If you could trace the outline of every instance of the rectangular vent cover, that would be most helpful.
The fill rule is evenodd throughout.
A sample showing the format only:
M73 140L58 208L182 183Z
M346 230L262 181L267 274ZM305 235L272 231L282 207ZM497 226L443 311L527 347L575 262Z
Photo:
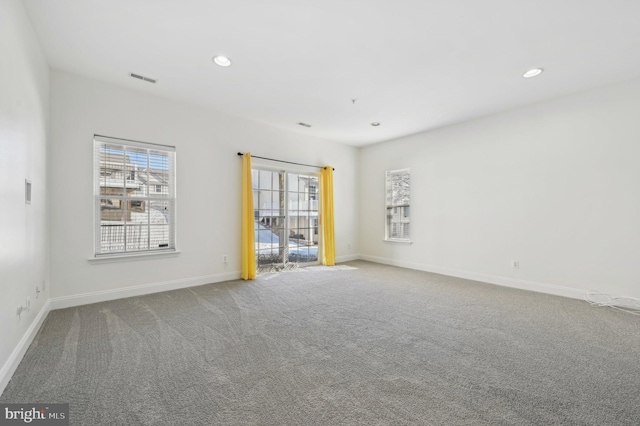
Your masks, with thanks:
M130 76L134 78L138 79L155 84L157 81L158 80L154 79L137 74L133 73L130 73Z

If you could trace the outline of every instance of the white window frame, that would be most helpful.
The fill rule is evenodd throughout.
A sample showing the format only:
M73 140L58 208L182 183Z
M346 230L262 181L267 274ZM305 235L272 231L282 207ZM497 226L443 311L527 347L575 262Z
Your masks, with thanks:
M110 137L99 135L94 135L94 259L115 257L144 255L177 253L176 248L176 153L175 147ZM130 196L126 190L121 195L101 194L101 148L104 149L107 145L138 150L147 152L147 174L146 185L147 189L141 193L137 192ZM128 213L137 211L127 207L130 204L134 204L147 213L149 220L140 224L141 229L147 228L148 248L128 248L126 225L123 229L123 235L124 241L122 249L105 249L102 243L102 221L101 204L103 199L119 201L123 207L123 215L126 219ZM168 239L156 247L151 247L151 230L154 225L150 206L154 203L163 203L168 213L165 213ZM156 184L149 184L149 177L152 166L151 161L154 152L167 157L167 190L160 194L155 192ZM128 188L131 183L131 173L123 169L124 174L123 185ZM136 173L144 175L144 170Z
M410 169L402 169L387 171L385 173L385 241L407 243L411 243L410 234L410 222L411 188ZM393 193L393 181L395 176L405 177L408 183L407 196L401 201L394 200ZM400 224L403 229L401 233L402 237L394 235L393 224ZM399 211L402 214L404 219L399 222L390 220L394 213ZM404 233L404 227L408 229Z

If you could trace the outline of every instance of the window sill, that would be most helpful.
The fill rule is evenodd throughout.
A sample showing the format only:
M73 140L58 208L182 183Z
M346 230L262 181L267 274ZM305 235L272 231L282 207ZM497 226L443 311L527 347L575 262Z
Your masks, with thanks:
M383 239L384 242L393 243L403 244L407 244L409 245L413 244L413 241L409 240L393 239Z
M88 259L89 263L95 264L104 263L144 260L147 259L164 258L170 256L177 256L182 252L175 250L165 250L167 251L148 252L140 253L124 254L102 255L98 257L93 257Z

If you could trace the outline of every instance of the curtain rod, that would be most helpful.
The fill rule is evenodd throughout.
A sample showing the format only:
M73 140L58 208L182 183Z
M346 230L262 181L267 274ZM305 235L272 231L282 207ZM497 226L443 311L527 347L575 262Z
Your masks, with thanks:
M321 166L311 165L300 163L281 160L270 158L252 155L252 158L258 158L273 161L285 163L310 167L313 167L322 169L326 168L325 166ZM243 156L245 154L238 151L237 155L239 156ZM332 169L335 171L335 168Z

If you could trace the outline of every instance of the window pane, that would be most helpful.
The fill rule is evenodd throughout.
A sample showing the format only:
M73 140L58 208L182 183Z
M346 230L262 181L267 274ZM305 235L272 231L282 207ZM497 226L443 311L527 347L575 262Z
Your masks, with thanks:
M104 198L100 198L100 222L124 222L126 219L126 204L125 200L120 199Z
M284 189L284 173L282 172L272 172L272 188L277 191L285 190Z
M311 200L317 200L317 195L318 197L317 190L317 184L311 184L311 182L308 188L308 198Z
M172 161L167 152L155 151L151 150L148 157L149 163L149 169L144 168L142 175L148 174L146 185L155 189L148 195L155 197L168 197L172 196L173 192L171 188L170 182L173 171ZM158 192L154 190L159 186L162 191Z
M148 165L148 150L139 148L129 147L125 147L125 154L126 158L125 167L126 172L125 181L127 189L127 195L144 197L148 195L148 173L147 169Z
M264 205L266 200L265 201L266 196L267 196L265 191L259 191L257 194L257 202L254 206L254 208L259 209L264 209L268 207ZM269 198L270 200L270 196L269 194Z
M388 175L387 194L387 205L408 205L409 203L410 177L408 173L391 173Z
M151 224L149 228L150 229L149 240L149 249L165 248L169 246L170 242L169 229L169 225L155 225Z
M101 237L99 253L103 253L120 252L124 251L124 245L125 241L124 236L124 223L119 224L114 222L107 223L103 222L100 227L100 235Z
M289 228L292 230L296 231L298 227L298 218L297 216L290 213L289 220Z
M272 173L273 172L269 171L260 170L259 173L259 177L258 188L261 189L265 189L269 190L272 189Z
M100 169L99 176L100 195L124 195L125 181L126 174L125 159L127 158L124 154L124 148L120 145L116 145L100 144L99 149L99 165Z
M149 158L149 166L151 170L157 170L168 171L170 167L171 160L168 152L155 150L150 150L148 160Z
M298 210L298 207L297 202L299 193L295 192L288 192L288 210L291 212ZM289 213L292 214L296 214L294 213Z
M274 211L279 211L281 207L280 203L281 199L281 197L283 198L284 197L284 193L279 191L274 191L272 192L271 205L271 209L276 210Z
M287 176L287 186L289 191L297 191L298 181L298 174L292 173L288 173Z
M308 247L300 245L299 245L290 249L290 257L292 261L299 262L308 262L309 255L309 251Z
M139 223L128 223L126 226L126 251L134 251L147 250L149 249L148 242L148 236L149 228L147 224Z

